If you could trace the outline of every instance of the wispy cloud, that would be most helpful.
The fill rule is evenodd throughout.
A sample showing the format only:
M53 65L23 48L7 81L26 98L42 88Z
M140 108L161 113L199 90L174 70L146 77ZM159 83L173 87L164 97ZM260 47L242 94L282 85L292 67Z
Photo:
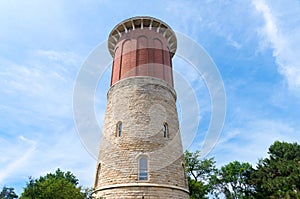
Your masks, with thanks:
M214 150L211 155L215 155L218 165L223 165L233 159L240 161L253 163L251 164L255 165L259 158L263 158L267 156L268 147L276 140L283 141L291 142L300 141L300 136L297 130L298 127L293 126L289 124L276 120L258 118L247 122L246 121L244 127L234 127L225 129L223 135L218 144Z
M52 172L58 168L60 168L65 171L70 171L76 175L80 179L80 183L86 186L91 186L93 181L93 172L89 172L94 170L96 164L95 161L88 153L84 148L74 128L70 127L64 127L60 125L61 127L45 133L38 141L38 146L36 150L34 158L30 164L31 170L30 172L29 167L24 168L27 173L36 177L43 175L47 173ZM35 172L31 172L33 167ZM51 134L51 138L50 136L46 134ZM24 171L23 175L26 173Z
M286 8L280 7L280 10L287 9L289 13L282 12L279 14L276 9L276 6L271 7L271 3L267 3L266 1L262 1L254 0L253 3L258 12L260 12L265 22L264 26L258 30L262 38L263 39L261 43L262 47L270 46L273 50L273 54L279 67L278 68L279 73L283 75L286 79L288 83L290 89L299 91L300 87L300 67L298 58L297 58L300 53L300 46L296 44L299 43L299 38L300 30L299 26L293 26L293 20L289 19L289 17L300 19L299 14L300 5L298 1L289 1L285 3Z
M227 45L232 47L238 50L245 45L251 35L253 28L256 24L256 20L253 20L253 16L250 11L251 7L250 1L245 1L241 2L237 1L233 3L229 1L200 1L196 2L190 1L172 1L166 9L168 12L172 13L172 17L174 21L173 25L176 31L187 33L190 37L195 38L204 43L211 42L208 35L213 34L225 40ZM243 19L236 17L243 15Z
M97 43L106 39L112 26L128 17L144 14L160 18L170 25L173 29L184 33L206 48L217 64L224 81L227 94L227 118L224 131L218 145L210 155L215 155L218 164L226 163L233 160L248 161L254 163L265 154L269 145L276 139L290 141L300 141L297 117L299 113L294 103L293 93L286 89L286 84L293 90L299 90L300 86L298 61L300 37L299 22L299 1L294 0L280 1L258 1L254 0L238 1L184 1L176 0L140 2L118 2L118 5L105 1L80 1L76 3L72 1L44 1L30 0L25 3L14 1L0 1L0 86L0 143L1 147L0 166L0 185L10 183L20 188L25 183L28 176L37 177L48 172L53 172L57 167L72 171L84 185L91 185L94 177L95 165L94 161L84 149L74 129L72 110L72 94L74 82L80 66L87 54ZM175 55L174 68L189 85L199 101L200 113L200 127L196 136L193 149L200 149L204 136L209 124L211 104L205 83L195 71L184 66L188 65L177 60ZM106 78L100 80L96 95L96 113L101 124L104 118L106 93L110 79L108 71ZM186 106L186 113L194 113L195 107L190 105L190 96L182 86L181 107ZM191 125L181 131L189 140ZM192 114L188 114L187 124L194 119ZM268 49L262 53L256 53L260 41L260 50ZM112 15L117 7L119 11L117 15ZM8 167L12 168L9 173L4 173ZM269 56L270 48L274 57ZM158 6L153 10L153 4ZM179 80L174 85L180 85ZM286 81L281 82L283 76ZM277 67L279 72L273 69Z
M40 49L36 51L36 54L39 56L44 57L50 60L67 65L77 66L76 69L80 63L83 59L84 58L75 53L71 51L64 51L46 50Z
M0 143L1 147L0 172L1 185L10 182L18 182L22 181L24 185L28 176L38 177L48 172L52 172L59 167L65 170L70 170L80 179L82 184L89 186L92 184L93 176L93 172L87 172L94 169L94 161L84 149L76 132L73 127L72 112L72 98L73 84L78 70L82 61L82 57L73 52L46 50L38 50L33 52L24 60L22 65L9 61L0 60L0 65L6 65L0 69L0 84L1 82L0 95L1 108L0 117ZM89 168L88 171L81 168ZM21 187L17 187L19 192Z
M5 179L15 173L27 164L30 158L36 149L36 142L33 140L28 139L21 135L20 135L17 142L13 144L9 141L5 142L4 140L0 140L1 146L2 148L6 148L6 154L5 156L10 158L5 159L7 160L1 161L0 174L0 183L1 185ZM16 149L10 150L13 149L9 146L17 147L17 151ZM2 156L4 156L4 152L3 151Z
M2 86L0 91L3 95L0 99L2 103L10 112L10 114L18 110L14 108L18 107L22 110L27 110L32 113L34 111L37 117L41 115L50 117L55 116L63 116L70 115L72 106L71 108L73 82L76 76L76 69L78 69L81 61L80 57L74 53L66 52L61 52L38 50L25 62L21 65L10 62L6 62L4 67L0 69L0 82ZM18 99L17 101L12 99Z

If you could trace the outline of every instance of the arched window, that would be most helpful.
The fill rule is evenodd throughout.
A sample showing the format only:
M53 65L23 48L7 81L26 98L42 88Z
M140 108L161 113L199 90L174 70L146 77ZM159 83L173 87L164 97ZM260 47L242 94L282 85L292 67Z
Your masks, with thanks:
M186 188L187 186L187 181L186 170L185 165L183 162L182 165L184 176L184 184Z
M94 187L96 188L98 185L98 183L100 175L101 167L101 163L99 163L97 167L96 174L95 182Z
M143 157L139 158L139 163L138 167L139 165L138 171L139 169L138 176L138 180L148 180L148 159L146 157Z
M169 132L168 128L168 124L166 123L164 123L163 128L163 134L164 138L166 138L170 135L167 134L169 133L168 130Z
M122 135L122 123L123 122L119 121L116 126L116 137L121 137Z

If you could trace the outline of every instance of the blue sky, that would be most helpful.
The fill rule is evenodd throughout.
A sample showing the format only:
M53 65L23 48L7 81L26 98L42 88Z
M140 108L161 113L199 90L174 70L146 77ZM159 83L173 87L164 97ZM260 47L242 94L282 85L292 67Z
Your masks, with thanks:
M226 118L223 130L217 144L207 156L215 158L219 166L234 160L250 162L254 165L259 158L266 157L267 148L276 140L292 142L299 142L300 138L300 66L299 62L300 48L300 2L296 0L278 1L253 0L237 1L176 1L171 0L135 1L84 0L72 1L34 0L22 1L12 0L0 2L0 158L0 186L14 186L19 194L30 176L38 177L59 168L72 171L84 186L92 186L96 163L81 143L73 121L72 98L76 77L84 61L96 46L106 40L112 28L122 20L138 15L148 15L163 20L175 30L181 32L201 45L216 63L223 80L226 92ZM200 125L190 150L201 149L201 144L208 128L211 115L210 97L202 77L194 73L189 64L175 56L173 61L175 70L190 83L196 94L200 109ZM105 106L105 98L108 87L109 69L100 81L96 93L96 113L101 127ZM183 130L183 134L190 133Z

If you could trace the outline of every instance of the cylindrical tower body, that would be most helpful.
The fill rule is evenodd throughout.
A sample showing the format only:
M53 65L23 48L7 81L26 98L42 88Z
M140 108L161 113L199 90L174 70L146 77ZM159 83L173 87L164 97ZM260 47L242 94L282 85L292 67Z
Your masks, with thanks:
M109 50L114 58L110 90L108 92L108 99L106 113L102 133L94 187L96 198L138 198L142 199L171 198L189 198L187 181L185 171L183 153L176 106L176 95L173 85L172 64L171 59L176 50L176 38L174 32L162 21L148 17L134 17L120 23L112 31L109 38Z

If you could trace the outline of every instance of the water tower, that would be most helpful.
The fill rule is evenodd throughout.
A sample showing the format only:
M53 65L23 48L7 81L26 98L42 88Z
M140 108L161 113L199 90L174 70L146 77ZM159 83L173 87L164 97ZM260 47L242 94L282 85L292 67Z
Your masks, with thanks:
M177 46L176 36L172 29L165 23L160 20L150 17L132 17L118 24L110 33L108 43L108 48L113 58L113 65L111 79L111 85L107 95L107 107L102 132L94 186L96 198L107 199L115 198L164 199L168 198L177 199L189 199L189 194L185 169L183 152L176 106L176 93L173 86L172 57L174 56Z

